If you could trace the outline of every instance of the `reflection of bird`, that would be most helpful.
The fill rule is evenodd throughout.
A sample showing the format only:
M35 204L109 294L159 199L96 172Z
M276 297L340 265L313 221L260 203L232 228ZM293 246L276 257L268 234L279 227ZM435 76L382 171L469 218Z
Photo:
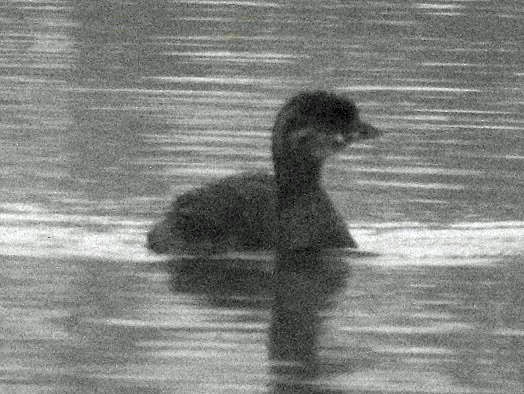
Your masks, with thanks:
M272 150L275 175L261 173L243 174L228 177L183 194L173 203L165 218L148 233L148 247L156 253L181 253L207 254L231 251L269 250L274 249L282 251L317 250L328 248L348 247L355 248L356 244L347 229L345 223L333 206L328 196L321 186L320 177L321 167L327 157L340 151L353 141L376 137L382 132L360 120L357 109L353 102L341 96L322 91L301 93L290 99L278 113L272 135Z

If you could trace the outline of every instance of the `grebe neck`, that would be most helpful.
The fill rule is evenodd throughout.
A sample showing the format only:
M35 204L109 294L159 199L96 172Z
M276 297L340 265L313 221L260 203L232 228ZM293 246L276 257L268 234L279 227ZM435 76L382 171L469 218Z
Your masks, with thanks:
M281 158L277 157L274 158L274 167L278 201L281 208L292 204L300 195L315 192L321 188L320 173L321 175L321 164L309 156L301 157L294 157L291 155L288 157Z

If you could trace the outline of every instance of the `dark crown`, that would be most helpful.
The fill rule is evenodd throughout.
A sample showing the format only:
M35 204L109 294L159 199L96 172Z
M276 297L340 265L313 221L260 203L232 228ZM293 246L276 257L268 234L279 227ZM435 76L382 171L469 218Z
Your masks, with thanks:
M285 127L288 131L309 125L322 126L332 128L343 128L358 117L358 110L352 101L344 97L325 91L313 91L311 92L303 92L293 97L284 105L279 113L278 117L284 116L286 118L285 122L287 127Z

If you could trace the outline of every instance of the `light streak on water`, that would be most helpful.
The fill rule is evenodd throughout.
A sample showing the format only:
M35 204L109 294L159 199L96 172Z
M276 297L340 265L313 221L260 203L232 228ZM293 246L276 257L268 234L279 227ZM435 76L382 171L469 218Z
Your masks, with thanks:
M368 91L395 91L418 92L442 92L459 93L478 92L482 91L480 89L468 88L438 87L440 86L424 86L422 85L418 86L414 85L410 86L398 85L392 85L388 86L380 85L351 85L343 88L343 89L351 92Z
M380 187L409 188L407 189L424 189L447 190L463 190L465 186L458 184L454 184L438 183L434 182L430 183L414 182L401 182L389 181L367 180L362 180L358 179L353 182L362 185L370 185Z
M167 76L157 76L148 78L152 80L171 83L183 83L206 84L229 85L251 85L274 86L284 85L293 82L293 80L278 80L274 78L266 78L260 77L256 78L236 77L210 77L212 76L207 77L187 76L183 77Z
M246 51L246 52L218 51L174 51L172 52L164 52L164 54L169 55L197 57L224 58L235 58L258 59L256 60L264 59L268 60L273 59L276 61L279 59L294 59L307 58L307 56L289 55L291 54L279 53L265 52L255 53Z
M143 262L164 259L151 255L145 248L145 235L152 223L148 220L51 214L37 207L23 207L25 212L0 214L2 224L0 234L0 256L27 256L51 258L98 258L114 260ZM513 222L459 223L448 225L433 223L348 223L354 236L358 239L363 250L375 252L381 255L376 259L361 259L362 264L389 264L393 265L428 264L470 264L476 261L488 261L505 256L523 256L524 222ZM91 231L88 226L95 226Z
M415 8L428 9L460 9L465 7L462 5L456 4L428 3L417 3L416 5L415 3Z
M351 166L350 171L353 172L385 173L402 174L438 175L465 176L479 176L485 173L483 171L473 170L469 170L454 168L439 168L417 167L385 167L379 168L367 167Z
M280 5L278 3L261 1L254 1L232 0L181 0L180 3L190 4L195 5L215 5L222 6L220 5L231 6L238 6L262 8L280 8Z

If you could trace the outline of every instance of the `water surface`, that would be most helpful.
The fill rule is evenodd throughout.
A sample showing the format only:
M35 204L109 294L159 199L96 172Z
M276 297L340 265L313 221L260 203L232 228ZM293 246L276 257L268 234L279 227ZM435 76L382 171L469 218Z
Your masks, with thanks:
M8 1L0 9L0 141L1 145L0 274L0 392L126 392L511 393L522 392L523 329L524 143L522 44L524 12L520 1L321 1L245 1L85 2L73 1ZM288 96L307 88L333 89L356 99L364 119L388 132L378 141L355 145L326 166L324 184L363 249L379 253L377 258L340 258L310 263L310 269L272 274L264 269L243 270L231 264L202 265L182 260L170 261L150 255L144 247L146 229L163 214L173 196L207 181L248 169L270 170L269 132L276 111Z

